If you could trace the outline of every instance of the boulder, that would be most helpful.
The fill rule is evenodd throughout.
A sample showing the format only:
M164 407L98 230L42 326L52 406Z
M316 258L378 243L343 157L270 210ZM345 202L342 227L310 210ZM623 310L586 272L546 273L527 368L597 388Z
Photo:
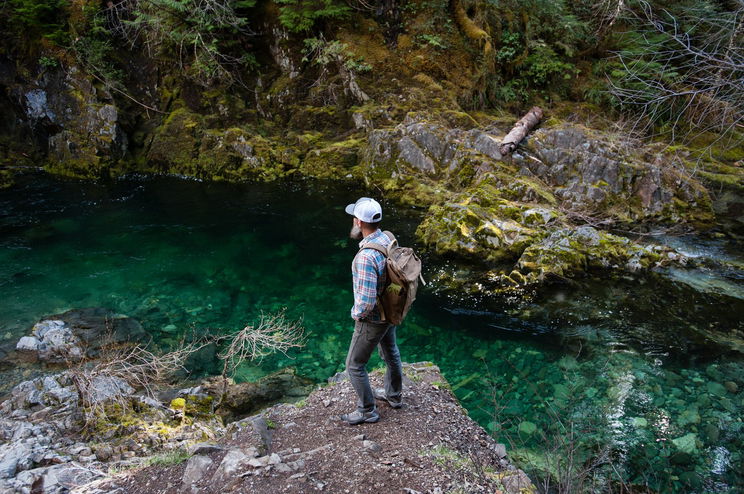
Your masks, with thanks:
M36 337L32 336L23 336L19 341L16 346L16 350L22 352L38 352L39 341Z
M133 394L134 390L127 382L120 378L109 376L96 376L91 379L87 392L91 403L100 403L122 396L127 396Z
M182 480L184 487L188 489L194 484L202 480L208 470L214 463L208 456L197 454L199 455L192 456L188 461L183 476Z
M31 328L31 336L22 337L16 345L17 351L34 354L41 361L52 363L68 363L78 361L85 357L95 357L105 345L141 341L145 335L145 331L136 320L102 308L86 308L73 310L45 317Z
M250 458L245 453L239 449L230 449L223 458L219 466L212 477L212 482L222 483L228 480L245 467Z

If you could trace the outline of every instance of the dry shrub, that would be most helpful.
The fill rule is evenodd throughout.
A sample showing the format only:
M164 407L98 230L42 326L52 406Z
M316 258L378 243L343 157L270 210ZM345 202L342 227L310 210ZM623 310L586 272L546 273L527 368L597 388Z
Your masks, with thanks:
M127 385L136 390L142 390L149 396L153 396L155 387L170 382L178 372L186 371L184 364L191 355L208 345L211 341L193 341L189 343L183 343L174 350L160 354L154 353L144 346L138 344L121 348L105 348L95 361L87 360L79 363L69 371L79 395L79 404L82 409L85 427L90 427L106 415L106 407L113 405L123 411L129 407L129 393L125 392ZM102 379L112 379L116 379L110 384L118 389L110 396L99 394Z
M286 319L286 308L275 314L261 314L258 324L254 326L247 326L235 334L226 337L230 342L224 350L218 356L223 362L223 370L221 375L223 379L223 390L217 406L221 403L227 390L228 376L232 376L240 365L246 361L260 361L271 353L279 352L286 355L289 350L304 346L306 339L301 320L294 321Z

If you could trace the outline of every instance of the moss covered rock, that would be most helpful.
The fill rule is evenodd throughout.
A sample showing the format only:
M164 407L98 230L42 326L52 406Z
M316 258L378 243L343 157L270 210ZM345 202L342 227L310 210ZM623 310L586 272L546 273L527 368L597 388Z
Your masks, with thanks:
M526 274L526 281L543 281L549 277L571 277L592 269L617 269L634 272L676 262L683 262L684 258L670 249L659 246L642 246L627 238L600 231L588 226L583 226L576 229L559 229L544 239L529 246L522 254L516 265Z
M587 129L579 125L565 124L538 130L529 138L524 152L514 154L514 161L520 168L520 173L538 178L550 186L563 207L626 222L639 220L671 222L686 221L697 226L710 226L714 219L709 193L700 182L689 174L684 159L667 155L655 148L616 134Z
M459 200L431 207L428 214L417 230L417 237L437 254L457 255L488 262L511 260L518 258L526 247L536 242L546 233L527 225L531 223L535 226L549 223L557 217L557 213L543 208L535 208L528 205L516 203L501 197L498 188L487 184L482 184L472 192L458 195Z
M320 178L327 178L338 179L345 178L351 174L358 161L358 153L363 141L358 138L351 138L346 140L329 143L327 145L313 148L306 153L300 165L300 171L305 175Z
M30 125L38 135L47 135L48 155L46 168L56 173L85 178L97 178L104 175L112 162L122 157L127 151L128 141L119 124L119 113L108 90L94 85L92 78L72 64L47 72L18 90L23 91L22 102Z
M146 155L149 166L166 171L174 168L184 170L185 175L194 173L200 143L204 130L203 116L188 110L185 106L174 110L166 117L153 136Z

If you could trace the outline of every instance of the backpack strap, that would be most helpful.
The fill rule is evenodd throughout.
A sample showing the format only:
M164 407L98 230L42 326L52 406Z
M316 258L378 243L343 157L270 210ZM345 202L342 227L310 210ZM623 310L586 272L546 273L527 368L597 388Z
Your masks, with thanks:
M397 240L393 233L389 231L384 231L383 233L389 238L391 242L390 247L394 246L392 245L397 245Z
M388 252L387 248L381 245L374 242L368 242L368 243L359 249L359 251L361 251L365 249L368 249L375 250L381 253L387 258L388 256Z

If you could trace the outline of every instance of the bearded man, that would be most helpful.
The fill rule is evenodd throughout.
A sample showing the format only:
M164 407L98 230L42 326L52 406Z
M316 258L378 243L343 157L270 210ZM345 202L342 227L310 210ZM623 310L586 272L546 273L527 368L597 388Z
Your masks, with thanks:
M350 235L352 239L360 240L359 249L352 262L352 270L354 303L350 313L355 326L346 361L346 368L352 385L358 397L357 408L354 412L342 415L340 419L351 425L377 422L380 417L375 404L375 398L387 401L393 409L402 407L402 368L400 356L396 341L396 326L383 321L378 299L386 283L386 256L379 249L386 251L392 240L379 228L382 217L382 209L379 203L372 198L362 197L354 203L347 206L345 211L354 217ZM384 389L371 390L366 366L375 347L379 347L379 351L387 367L384 379Z

